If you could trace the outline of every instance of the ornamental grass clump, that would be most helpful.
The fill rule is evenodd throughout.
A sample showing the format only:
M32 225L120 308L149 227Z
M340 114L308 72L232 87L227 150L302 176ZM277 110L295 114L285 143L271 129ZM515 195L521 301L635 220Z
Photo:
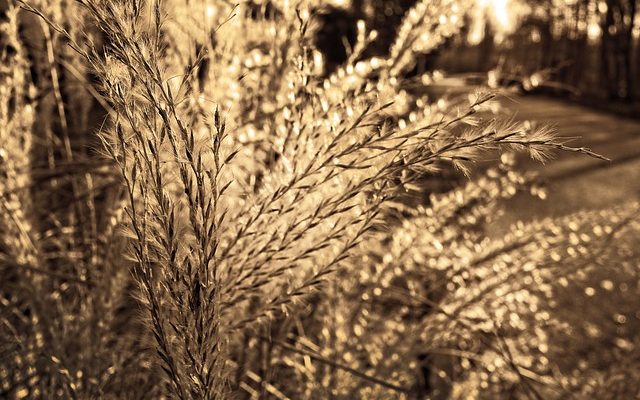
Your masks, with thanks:
M9 221L10 211L1 213L12 231L2 232L3 272L15 276L1 285L3 329L1 392L11 397L224 399L229 398L421 398L439 393L454 393L481 373L456 361L443 364L457 375L431 382L441 375L425 358L433 352L469 361L471 352L501 356L512 373L506 378L499 374L496 386L509 379L527 393L538 393L508 354L510 336L500 330L505 316L482 312L510 276L539 262L533 248L512 261L494 283L484 280L494 253L510 253L519 231L501 241L486 239L484 224L504 200L527 188L527 181L506 165L415 210L405 203L407 191L419 192L423 177L450 163L467 173L469 165L487 153L507 150L524 151L542 161L551 150L572 151L596 156L587 149L569 147L546 129L486 116L493 94L471 93L445 102L409 92L404 78L419 53L435 49L446 38L459 32L473 1L420 1L408 12L387 57L365 58L367 46L377 35L358 22L356 40L345 63L327 77L316 46L315 1L273 2L268 13L250 6L176 0L108 2L77 0L72 7L80 21L67 21L49 4L21 1L22 9L41 18L50 52L62 52L62 39L74 50L65 63L47 59L54 107L36 106L51 112L52 160L47 172L58 175L45 194L70 191L75 194L59 218L36 190L18 191L25 199L13 197L16 176L24 180L33 175L28 144L35 134L28 104L19 103L21 123L11 130L24 136L9 165L25 165L23 173L3 176L0 187L11 207L44 208L29 220L50 219L16 242L18 229L29 222ZM103 116L95 126L84 125L84 140L100 151L72 145L77 138L67 132L71 102L61 95L63 86L55 71L59 66L88 88L84 95L102 106ZM535 225L531 229L530 244L551 237ZM455 350L482 332L496 337ZM12 69L13 77L25 75L26 61ZM521 282L537 294L536 282ZM58 257L40 265L54 250Z
M146 382L154 375L145 341L147 335L133 312L121 313L122 307L131 308L130 272L122 265L121 254L126 245L119 232L122 221L122 202L117 200L116 177L106 169L104 160L92 160L86 145L90 138L81 132L87 126L89 93L81 85L81 65L74 53L67 52L64 41L40 28L39 17L21 14L17 5L2 3L2 55L9 57L3 61L0 86L3 94L1 102L0 147L3 157L0 193L2 203L0 251L0 343L0 398L97 398L101 397L128 398L154 393ZM61 19L60 2L41 3L50 21L69 22ZM69 35L80 36L75 26Z

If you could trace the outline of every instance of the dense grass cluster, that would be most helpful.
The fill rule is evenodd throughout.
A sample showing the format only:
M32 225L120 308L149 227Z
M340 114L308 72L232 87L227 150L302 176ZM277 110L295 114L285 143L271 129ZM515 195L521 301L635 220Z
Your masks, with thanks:
M620 398L611 388L621 381L620 393L638 393L630 383L637 374L638 349L634 298L638 293L638 204L513 227L505 237L493 238L486 229L504 202L520 191L532 191L531 178L518 174L506 153L502 163L445 193L423 197L427 178L452 165L467 173L469 165L490 152L523 151L542 161L550 151L570 151L596 156L587 149L568 147L546 130L489 115L493 94L473 93L446 99L428 98L407 77L417 58L459 32L475 2L458 0L420 1L406 14L386 57L367 57L367 47L377 34L360 23L344 64L331 69L316 48L316 14L324 5L311 1L230 4L188 0L44 1L9 2L0 21L0 108L0 395L8 398L347 399L421 398ZM615 298L611 309L587 305L599 298ZM586 324L574 321L577 296ZM440 75L425 74L418 81L429 84Z

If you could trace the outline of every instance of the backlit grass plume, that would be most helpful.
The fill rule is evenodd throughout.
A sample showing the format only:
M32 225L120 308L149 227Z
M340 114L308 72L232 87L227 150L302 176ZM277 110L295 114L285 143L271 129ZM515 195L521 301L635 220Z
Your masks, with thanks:
M27 262L47 288L28 282L3 303L10 346L2 355L13 360L3 377L16 370L21 372L0 389L14 397L49 395L76 398L174 398L178 399L275 398L402 398L430 395L428 384L412 371L419 367L414 358L474 335L495 320L476 310L494 297L495 288L466 284L487 265L474 252L491 254L502 242L483 239L482 224L499 203L526 183L507 168L431 202L433 207L414 210L401 205L406 190L419 190L422 178L448 163L468 173L468 166L488 152L522 150L541 161L549 151L562 150L595 155L586 149L568 147L545 128L531 130L521 123L485 117L494 95L480 93L438 104L406 90L404 77L419 53L431 51L460 30L473 1L419 1L407 14L388 57L365 58L365 50L376 34L358 22L358 36L344 64L329 74L315 45L317 2L275 2L269 7L175 0L76 1L73 7L88 35L79 35L77 26L39 3L21 2L23 9L41 18L53 38L64 39L74 51L73 62L93 98L103 106L105 117L97 136L103 158L87 153L81 161L101 165L69 179L74 202L60 224L34 236L35 252L2 230L3 251L18 263L12 271L29 277ZM74 166L73 135L63 135L68 106L56 93L56 56L48 64L62 143L53 153ZM411 316L403 306L383 310L371 300L392 292L410 296ZM59 258L43 267L36 265L49 248L48 237L55 237ZM13 156L27 159L30 119L23 121L25 140ZM378 316L369 332L354 320ZM420 285L443 285L432 300ZM449 392L474 378L441 384ZM14 184L8 174L0 183L8 194ZM504 354L492 340L482 351ZM28 200L13 199L14 207L30 207ZM473 330L463 324L478 313ZM24 75L25 61L10 73ZM93 181L99 176L106 189L99 191ZM529 268L518 259L513 268ZM48 170L61 171L58 163Z

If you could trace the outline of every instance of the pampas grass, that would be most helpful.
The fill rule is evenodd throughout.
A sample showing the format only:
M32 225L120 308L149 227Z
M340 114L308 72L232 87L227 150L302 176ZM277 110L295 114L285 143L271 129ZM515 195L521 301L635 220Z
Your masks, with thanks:
M501 291L522 290L510 281L543 259L535 250L516 245L525 231L530 244L565 235L546 232L541 225L516 230L503 241L484 239L483 224L503 200L526 188L526 181L506 166L451 193L431 200L432 207L413 209L403 204L406 190L420 190L421 179L449 163L468 174L470 164L492 151L524 151L540 161L552 150L571 151L598 156L586 149L568 147L544 127L533 131L514 121L484 117L494 94L476 93L437 105L404 90L404 76L419 52L431 50L459 31L472 2L419 2L406 16L388 58L364 58L365 50L376 34L358 23L358 38L343 66L323 78L322 57L314 47L316 3L273 4L279 12L257 16L245 6L194 4L182 0L109 2L78 0L71 6L77 21L63 18L58 3L19 2L27 15L42 21L53 107L38 105L41 119L50 123L47 172L53 177L45 190L22 190L33 176L31 141L35 136L31 104L17 103L8 125L13 133L0 135L11 168L0 182L6 207L2 214L2 270L8 277L2 284L2 393L12 397L221 399L226 398L421 398L436 393L453 393L481 372L450 361L449 370L470 372L432 384L433 375L417 373L419 359L430 352L467 360L491 354L509 366L510 375L490 384L516 381L522 393L539 394L539 380L532 385L509 341L516 333L499 330L504 316L484 312ZM70 126L79 112L65 96L58 68L65 69L84 85L93 82L83 101L102 103L105 117L93 127L85 122L79 134L92 137L97 151L77 150ZM25 90L26 58L18 49L16 62L0 85ZM492 261L504 254L514 257L492 282L483 278ZM6 30L17 44L16 8L12 6ZM68 204L47 204L46 195L60 203L63 191L73 193ZM526 281L534 303L541 289ZM488 335L461 350L461 343L483 335Z

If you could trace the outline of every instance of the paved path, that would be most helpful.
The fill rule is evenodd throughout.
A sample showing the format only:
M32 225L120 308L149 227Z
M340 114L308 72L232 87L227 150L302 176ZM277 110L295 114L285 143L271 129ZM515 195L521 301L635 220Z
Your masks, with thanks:
M629 119L597 111L561 100L544 97L528 96L504 100L504 105L515 112L517 119L530 121L540 124L549 124L556 127L559 135L563 137L577 137L569 144L576 147L584 146L611 159L610 163L578 154L570 153L557 153L555 159L544 165L525 159L519 164L525 169L538 171L547 183L549 197L544 201L535 201L529 196L521 196L506 204L508 220L521 219L526 220L539 217L563 215L579 209L591 209L607 207L628 200L640 198L640 120Z

